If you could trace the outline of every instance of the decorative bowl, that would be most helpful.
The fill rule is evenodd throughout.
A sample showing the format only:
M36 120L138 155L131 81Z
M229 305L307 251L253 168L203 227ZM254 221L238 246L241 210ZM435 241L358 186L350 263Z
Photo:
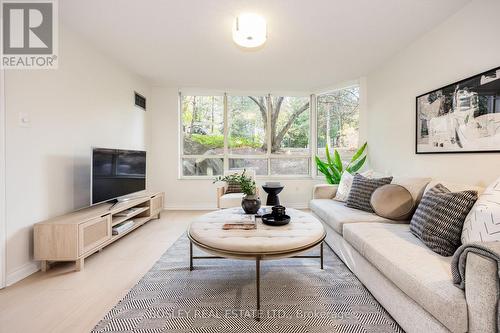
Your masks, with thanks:
M266 214L262 216L262 220L264 224L272 226L280 226L285 225L289 223L291 219L290 216L286 215L281 216L283 217L277 218L272 214Z

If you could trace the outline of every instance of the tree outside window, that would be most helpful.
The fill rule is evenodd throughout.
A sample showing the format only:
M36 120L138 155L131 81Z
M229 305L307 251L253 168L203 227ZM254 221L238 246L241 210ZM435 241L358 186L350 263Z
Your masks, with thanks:
M223 174L225 168L230 169L253 168L259 176L282 175L306 176L311 174L311 96L245 96L222 95L218 96L181 96L182 176L209 176ZM317 144L318 154L323 154L327 141L329 146L353 153L357 147L358 141L359 113L359 86L353 86L317 97Z
M352 86L339 90L317 96L317 153L321 156L325 156L325 148L327 144L331 148L337 148L344 158L351 158L358 147L359 131L359 86Z

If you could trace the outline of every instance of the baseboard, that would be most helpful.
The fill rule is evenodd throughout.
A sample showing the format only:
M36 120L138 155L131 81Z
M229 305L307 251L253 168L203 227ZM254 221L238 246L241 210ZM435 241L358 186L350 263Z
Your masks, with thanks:
M6 286L10 286L19 281L40 270L40 267L38 263L32 262L30 262L23 265L12 272L7 274L6 279Z
M201 203L179 204L171 204L167 203L164 207L165 210L216 210L217 208L214 204L208 203ZM298 209L308 209L309 207L308 202L299 202L295 203L286 203L284 204L286 207Z

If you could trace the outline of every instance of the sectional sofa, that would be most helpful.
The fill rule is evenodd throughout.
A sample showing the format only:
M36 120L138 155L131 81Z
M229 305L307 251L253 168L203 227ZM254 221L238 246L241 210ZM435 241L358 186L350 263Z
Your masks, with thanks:
M368 212L349 208L342 202L334 200L337 185L317 185L314 189L313 198L310 203L310 209L323 223L328 233L326 242L401 326L406 332L496 332L497 322L497 307L499 291L497 263L476 254L469 254L467 260L465 290L459 289L452 283L451 268L451 257L443 257L430 250L416 237L409 231L409 221L392 221ZM435 181L423 178L394 178L393 183L407 187L417 204L425 192L440 182L452 191L474 189L481 193L484 189L473 186Z

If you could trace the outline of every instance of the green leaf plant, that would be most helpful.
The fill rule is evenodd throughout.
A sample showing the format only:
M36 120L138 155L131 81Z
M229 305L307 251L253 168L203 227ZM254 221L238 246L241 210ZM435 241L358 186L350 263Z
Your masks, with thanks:
M346 171L352 174L356 173L363 166L365 162L367 157L365 153L367 145L366 141L356 152L346 166L344 166L339 152L335 149L333 153L333 158L330 152L327 144L326 149L326 161L322 161L316 154L315 158L318 170L325 175L327 183L332 184L339 184L342 174Z

